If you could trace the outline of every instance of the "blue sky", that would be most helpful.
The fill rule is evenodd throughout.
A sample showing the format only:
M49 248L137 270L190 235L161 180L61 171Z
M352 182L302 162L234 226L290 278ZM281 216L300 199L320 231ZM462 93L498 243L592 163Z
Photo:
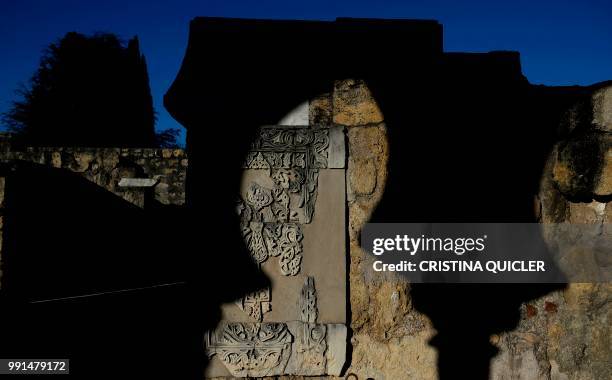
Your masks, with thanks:
M330 20L340 16L354 17L436 19L444 25L444 51L483 52L493 50L515 50L521 53L523 72L532 83L552 85L590 84L612 78L612 1L528 1L518 0L505 2L485 1L390 1L384 0L366 1L358 0L326 1L254 0L250 1L210 0L203 1L109 0L95 2L79 0L0 0L0 113L7 110L19 83L26 83L38 65L41 52L47 45L70 31L85 33L113 32L127 39L137 34L147 60L155 108L158 114L157 129L180 127L163 108L162 98L178 71L186 48L189 21L195 16L214 16L260 18Z

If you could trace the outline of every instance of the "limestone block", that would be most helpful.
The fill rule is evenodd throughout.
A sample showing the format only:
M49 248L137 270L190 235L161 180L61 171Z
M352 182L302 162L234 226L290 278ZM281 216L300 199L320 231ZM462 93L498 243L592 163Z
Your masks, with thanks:
M553 153L546 163L540 183L540 189L538 197L540 204L540 221L543 223L560 223L566 220L569 210L568 202L558 189L552 177L551 171L555 161L555 154Z
M349 175L350 191L352 196L367 195L372 194L376 186L376 166L372 159L350 159L348 171Z
M593 224L600 223L603 221L606 205L605 203L602 203L595 201L588 203L569 203L569 213L570 211L569 222L572 223L580 223Z
M237 206L243 238L252 258L271 281L271 286L245 295L235 302L221 305L221 325L215 330L206 333L206 351L211 359L205 377L233 376L238 377L251 377L291 375L308 376L339 375L346 361L347 331L346 327L345 184L345 141L342 127L317 127L293 125L263 126L243 164L244 169ZM285 123L291 123L298 119L285 119Z
M327 167L331 169L338 169L345 168L346 155L345 148L345 136L343 127L338 126L329 128L329 141L328 154Z
M612 285L608 283L603 284L585 283L572 283L563 291L558 312L552 316L548 315L548 320L543 329L546 333L547 344L546 355L550 361L555 363L555 375L560 379L565 378L576 379L598 379L609 378L610 336L610 327L609 322L612 312L610 305L612 301Z
M361 80L350 80L336 81L334 85L333 100L333 123L348 126L356 126L379 123L384 120L381 110L372 95L365 82Z
M393 380L402 379L434 380L438 378L437 369L437 354L435 349L427 343L432 336L434 330L424 330L412 335L404 335L387 342L376 341L367 334L357 333L352 340L353 345L352 364L346 374L353 374L359 379ZM354 379L347 375L347 379Z
M123 187L144 188L153 187L158 183L158 179L152 178L121 178L117 186Z
M608 132L612 132L612 86L607 86L594 92L591 102L592 104L592 121L596 128Z
M594 193L595 195L604 197L612 195L612 146L609 146L603 155L602 160L600 167L600 172L595 185Z

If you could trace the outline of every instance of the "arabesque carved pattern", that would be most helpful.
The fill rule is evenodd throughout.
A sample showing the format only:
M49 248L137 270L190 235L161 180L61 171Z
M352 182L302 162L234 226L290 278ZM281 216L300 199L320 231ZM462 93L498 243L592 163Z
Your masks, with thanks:
M241 218L241 229L243 237L254 261L261 265L271 257L277 257L281 273L286 276L295 276L300 272L303 252L303 236L301 223L310 223L314 214L319 170L327 167L329 140L329 130L320 128L272 127L261 127L258 138L254 141L244 163L244 168L256 170L266 170L273 184L272 189L255 182L250 183L243 198L238 201L237 210ZM257 321L262 321L264 314L271 309L271 301L269 293L260 292L246 296L236 302L240 309Z
M279 374L283 372L289 358L293 339L285 323L244 323L226 322L216 330L212 332L207 332L206 339L206 351L209 356L218 355L233 377L261 377Z
M298 337L295 348L296 352L302 356L300 373L307 375L316 375L324 372L327 360L325 354L327 347L326 337L327 331L327 326L316 323L317 315L317 301L316 292L314 284L314 278L310 277L306 277L301 293L298 306L300 310L300 314L302 321L302 330Z
M241 226L242 234L246 244L255 262L259 264L263 263L271 256L279 258L279 263L281 274L288 276L294 276L299 273L301 266L303 247L302 243L303 235L300 224L296 223L267 222L257 221L266 218L258 217L254 217L254 215L262 215L261 210L257 212L254 207L243 201L238 207L241 218Z
M329 130L324 128L261 127L259 136L252 145L243 166L249 169L267 169L270 175L281 188L287 188L289 192L301 194L298 206L304 208L304 223L310 223L314 212L314 205L316 201L316 192L319 169L326 168L328 160Z

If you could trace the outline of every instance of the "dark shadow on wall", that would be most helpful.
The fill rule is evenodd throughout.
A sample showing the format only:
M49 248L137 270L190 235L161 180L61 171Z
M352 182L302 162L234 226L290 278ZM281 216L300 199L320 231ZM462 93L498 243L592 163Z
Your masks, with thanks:
M385 22L362 20L340 20L336 23L197 19L192 22L189 45L181 70L164 100L167 108L186 128L189 159L186 207L177 208L159 207L141 210L72 173L23 163L7 175L5 230L5 283L0 330L3 357L71 357L73 373L79 377L107 376L119 372L141 378L148 375L201 379L207 363L202 341L204 331L217 325L220 305L268 285L267 279L255 268L243 243L235 203L242 171L241 164L260 125L275 124L289 111L307 99L332 91L334 79L359 78L366 80L385 116L390 144L389 176L383 198L373 216L373 222L495 222L532 221L532 202L550 145L554 120L539 111L540 96L535 96L521 74L517 56L510 53L475 55L441 55L441 27L435 22ZM440 378L486 378L492 353L488 335L517 325L519 304L553 290L545 286L514 286L414 285L411 291L415 308L430 317L439 333L431 343L438 348ZM178 281L183 285L49 303L26 303L28 299L71 295Z
M227 168L238 168L259 125L275 124L290 110L305 100L331 91L334 79L354 78L365 79L384 115L390 144L389 175L383 197L372 218L371 222L535 222L533 206L545 160L551 149L561 106L532 88L521 73L518 54L507 52L484 54L442 54L440 25L434 22L419 21L339 20L334 23L243 20L202 18L192 21L188 49L178 77L166 95L165 106L188 130L187 141L190 157L188 197L195 213L207 214L216 222L209 227L214 234L221 233L238 221L233 216L234 195L239 187L240 173ZM431 319L438 333L431 343L438 349L440 378L488 379L489 362L496 349L488 342L491 334L512 329L518 324L520 304L551 292L560 286L533 285L413 285L412 293L414 307Z
M554 142L561 106L536 93L521 74L518 54L500 52L487 54L446 54L434 70L426 70L418 77L402 77L398 80L372 78L368 83L384 114L388 133L390 156L387 181L383 196L370 221L375 222L537 222L534 205L545 163ZM560 285L536 284L412 284L411 293L414 309L428 316L438 333L430 342L438 351L438 370L441 379L489 379L490 359L498 352L489 342L492 334L513 330L520 320L520 304L564 287ZM397 88L411 89L398 96Z
M207 232L205 214L193 219L187 208L154 205L142 209L87 180L77 173L26 162L13 162L2 167L6 183L3 216L3 286L0 298L2 312L0 316L0 358L70 358L71 376L77 378L106 378L126 375L136 378L163 376L169 378L201 378L206 361L203 349L203 332L218 324L220 303L232 300L265 282L257 276L249 257L240 250L239 241L228 232L214 235ZM212 239L228 239L223 255L208 248ZM248 281L244 283L229 280L223 268L231 266Z

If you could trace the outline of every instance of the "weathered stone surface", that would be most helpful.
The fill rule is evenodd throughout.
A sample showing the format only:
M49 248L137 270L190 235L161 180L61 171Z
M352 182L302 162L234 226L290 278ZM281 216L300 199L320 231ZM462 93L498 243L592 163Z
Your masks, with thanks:
M271 281L271 287L245 296L234 303L222 305L222 328L255 329L277 325L287 326L283 342L270 346L268 339L260 341L254 338L254 346L228 338L233 335L229 332L208 332L207 348L212 361L206 370L207 377L232 375L236 377L251 377L293 375L319 376L326 375L339 375L346 359L347 335L346 321L345 190L345 151L343 127L324 127L285 125L262 127L243 164L244 170L237 209L245 242L254 260Z
M207 355L216 357L222 362L232 376L239 377L258 377L278 375L283 374L288 361L291 355L291 348L294 337L286 323L266 322L262 323L256 322L222 322L214 332L206 332L206 346Z
M427 343L434 333L429 321L423 316L412 309L409 285L400 279L390 276L383 281L379 277L375 279L368 275L372 257L363 251L358 243L361 229L368 220L383 192L387 174L388 147L385 125L380 125L352 128L348 129L349 162L347 176L349 180L348 194L349 208L350 266L350 296L352 317L351 324L354 334L352 339L353 353L352 362L346 374L355 374L357 378L390 379L435 379L437 375L436 361L437 357L436 350Z
M556 161L553 153L546 163L540 183L540 191L537 197L539 201L539 212L541 218L537 219L543 223L560 223L564 221L569 213L569 203L563 196L557 187L551 175L553 165Z
M327 167L331 169L338 169L346 167L346 162L345 135L344 128L340 126L329 128L329 139L328 158Z
M152 178L121 178L118 184L118 186L123 187L142 187L146 188L155 186L157 184L157 180Z
M556 160L552 169L552 177L561 193L571 198L591 198L593 194L594 184L598 180L599 170L601 163L601 157L602 143L598 135L590 134L578 138L564 141L558 144L556 151Z
M72 169L77 172L83 172L87 170L94 159L94 152L90 151L78 151L74 153L73 158L74 166L72 166Z
M611 300L612 288L610 284L570 284L559 299L558 311L554 313L547 313L547 328L542 329L547 332L547 355L550 361L555 361L556 374L560 379L565 376L569 379L594 379L609 378L610 371L609 367L611 330L609 321L612 314Z
M361 80L357 80L349 79L350 80L336 81L334 85L333 102L333 123L347 126L356 126L379 123L384 120L381 110L372 95L365 82Z
M537 333L538 341L529 347L516 346L503 339L502 354L495 359L493 367L499 378L548 378L557 380L606 378L610 377L609 358L611 354L609 321L612 310L612 288L609 283L595 284L571 283L564 291L552 293L532 303L538 312L525 317L515 332L528 331ZM560 264L571 265L574 272L587 271L606 265L609 255L610 231L606 224L610 222L610 203L604 203L609 183L609 135L594 132L589 129L592 123L601 131L607 128L607 92L601 91L593 96L593 115L585 111L590 104L582 102L572 107L573 115L570 125L587 131L586 135L560 144L557 152L553 152L554 162L545 168L539 196L542 204L542 221L546 223L567 223L603 226L603 234L596 228L591 230L593 235L585 236L582 229L572 236L572 228L559 228L548 237L558 241L572 240L571 250ZM580 202L576 197L583 198Z
M376 168L372 159L351 159L349 162L349 180L350 188L349 193L354 196L364 195L368 195L372 194L376 186Z
M327 367L326 372L332 376L340 376L343 368L345 365L347 357L347 333L348 333L346 325L342 324L329 324L327 327L327 353L326 351Z
M594 192L595 195L599 196L604 197L612 195L612 145L607 147L607 149L603 155L599 175L596 181ZM609 139L610 144L612 144L612 139Z
M386 180L386 165L388 158L388 145L386 139L386 133L384 125L379 125L370 127L352 128L348 129L349 163L347 168L348 182L347 196L349 201L354 201L357 196L362 196L360 202L368 204L368 208L373 209L375 204L380 198L384 189L384 184ZM360 210L355 210L355 216L362 214ZM367 199L363 198L364 195L370 196ZM349 218L353 217L349 211Z
M512 351L505 349L491 362L491 370L490 380L513 380L517 379L526 380L549 380L547 372L540 369L539 362L534 351L534 347L527 342L525 342L522 347L517 347Z
M612 132L612 86L608 86L595 91L592 97L592 121L596 128L608 132Z
M263 316L264 322L279 321L286 323L293 339L304 335L303 328L311 326L300 320L300 310L294 302L300 293L305 275L314 275L319 265L330 269L322 279L315 282L317 289L333 288L336 296L320 294L316 323L326 326L326 373L337 375L345 362L346 336L345 311L329 306L338 303L337 294L346 294L346 289L332 283L340 262L333 261L331 252L344 247L344 235L330 241L321 239L328 229L348 228L350 260L350 293L352 361L345 375L354 374L360 379L437 379L437 352L427 342L435 333L428 319L411 308L410 285L393 278L375 281L368 277L369 257L359 246L359 233L382 196L387 174L388 146L381 114L365 85L358 81L343 81L337 83L332 99L324 96L311 100L307 111L310 125L327 125L333 123L348 126L346 131L349 160L346 175L342 169L322 171L318 179L319 191L342 191L347 178L348 226L344 226L344 219L330 221L329 216L344 214L345 200L335 201L320 193L312 222L304 227L304 257L297 285L285 282L273 260L264 264L262 269L277 279L273 302L282 302L292 307L274 308ZM522 306L522 318L517 329L490 337L501 352L492 360L491 379L602 379L610 377L610 321L612 288L610 284L570 284L565 290L554 292ZM610 189L610 150L605 144L610 123L609 90L593 95L593 114L586 122L583 108L592 106L588 102L573 109L570 131L587 127L586 133L575 135L559 143L544 171L535 213L543 223L603 224L612 222L612 205L609 201ZM79 171L89 179L112 191L118 191L118 182L123 175L152 177L162 175L160 183L154 187L156 199L163 203L181 203L184 168L188 162L184 152L170 149L160 150L143 149L101 150L83 154L76 149L30 149L12 156ZM576 263L603 263L596 250L576 250ZM223 317L243 318L239 322L257 323L235 304ZM285 368L304 368L295 355L290 357ZM304 379L303 376L275 375L274 379ZM297 119L304 118L303 107ZM598 131L587 129L592 123Z
M410 296L408 287L399 283L374 284L365 279L368 256L360 249L358 241L360 229L369 217L384 183L376 183L374 193L356 197L351 171L355 160L374 160L376 174L385 176L386 145L384 129L348 128L349 164L348 168L349 190L350 283L353 338L353 360L347 373L354 373L360 378L407 378L437 378L435 350L427 344L427 338L434 333L427 319L410 309ZM493 337L501 352L492 362L491 379L589 379L606 378L610 369L604 369L606 361L603 356L610 355L610 347L602 344L609 341L610 285L602 284L573 296L574 301L583 300L573 312L564 301L578 284L572 284L568 291L551 293L525 307L524 316L516 330ZM600 193L599 187L604 183L593 169L599 167L602 159L601 150L605 136L591 135L560 144L561 154L555 153L544 170L540 191L537 197L537 213L543 223L600 223L612 220L612 207L608 204L596 201L576 202L575 197L590 199ZM394 351L402 353L418 350L428 358L423 364L423 355L405 355L394 360ZM602 261L594 250L587 250L580 259L584 263L586 254L595 263ZM597 327L588 319L587 315L597 315ZM593 345L596 349L585 350L586 345ZM606 165L602 165L601 173L607 173ZM570 349L563 353L563 348L567 343ZM574 313L579 313L581 318L573 318Z
M57 168L63 168L79 173L89 180L129 201L136 198L140 204L142 195L129 195L119 185L120 179L125 178L137 179L154 178L157 184L154 194L155 199L163 204L183 204L185 200L185 183L188 160L184 151L180 149L96 148L48 148L44 147L36 148L31 147L21 151L13 151L9 149L5 160L18 159L35 162Z
M310 124L316 126L327 126L333 124L332 95L330 94L325 94L315 98L310 101L309 118Z
M582 203L578 202L574 203L569 203L569 216L568 221L571 223L584 223L589 224L602 223L603 221L606 205L605 203L602 203L595 201L588 203Z
M366 379L370 378L380 380L410 379L421 380L432 380L437 379L437 352L427 343L433 334L433 329L421 331L412 335L406 335L395 337L383 342L375 340L367 334L359 333L353 336L352 341L354 347L352 364L346 374L356 374L358 379Z

